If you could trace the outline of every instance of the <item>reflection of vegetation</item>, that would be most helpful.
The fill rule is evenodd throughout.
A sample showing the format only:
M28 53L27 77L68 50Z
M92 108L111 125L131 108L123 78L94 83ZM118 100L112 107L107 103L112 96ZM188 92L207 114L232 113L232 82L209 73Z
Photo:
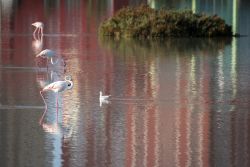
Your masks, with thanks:
M217 55L219 50L224 50L225 46L231 43L231 38L208 38L204 39L200 38L168 38L164 40L145 40L127 39L117 40L110 38L105 37L99 39L103 47L108 48L106 49L111 50L120 54L124 54L134 56L138 55L138 53L144 53L147 55L163 56L168 55L196 55L198 52L202 55Z
M227 25L224 20L216 15L210 16L203 14L195 14L191 11L174 11L162 9L158 10L153 9L145 5L143 5L134 8L130 7L123 8L116 13L113 17L107 20L102 23L99 29L99 34L103 36L142 37L181 37L203 37L226 36L232 36L231 26Z

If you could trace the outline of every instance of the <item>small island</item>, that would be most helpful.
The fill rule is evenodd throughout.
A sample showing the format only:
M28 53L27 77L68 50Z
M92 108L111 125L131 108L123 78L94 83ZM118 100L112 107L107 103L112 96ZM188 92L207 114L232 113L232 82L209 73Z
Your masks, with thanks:
M146 5L141 5L137 7L125 7L116 12L114 16L102 22L99 28L99 35L104 36L122 37L129 38L154 38L177 37L232 37L233 35L231 26L225 23L223 19L216 15L210 16L210 15L194 13L189 10L182 11L178 11L163 9L157 10L153 9Z

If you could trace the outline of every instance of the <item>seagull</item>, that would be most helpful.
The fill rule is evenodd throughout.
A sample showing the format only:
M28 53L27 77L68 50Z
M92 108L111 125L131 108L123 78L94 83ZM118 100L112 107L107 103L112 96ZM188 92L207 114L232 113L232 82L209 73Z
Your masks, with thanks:
M43 34L43 30L44 24L41 22L37 22L30 24L37 28L35 30L33 33L34 36L35 34L38 29L38 34L44 35Z
M49 58L51 59L51 64L55 64L59 61L58 60L55 62L53 61L53 57L57 56L55 55L57 54L53 51L49 49L46 49L40 52L40 53L36 55L36 57Z
M109 97L110 99L111 95L102 95L102 91L98 92L100 93L99 98L100 105L101 107L103 103L109 103Z
M40 93L43 99L45 106L45 112L44 112L42 117L40 121L40 124L42 119L43 121L43 118L47 110L47 105L45 100L43 96L43 92L46 92L51 91L55 93L56 93L56 106L57 120L58 118L58 95L61 91L61 93L67 90L69 90L73 88L73 82L71 76L66 76L64 81L57 81L50 84L44 87Z

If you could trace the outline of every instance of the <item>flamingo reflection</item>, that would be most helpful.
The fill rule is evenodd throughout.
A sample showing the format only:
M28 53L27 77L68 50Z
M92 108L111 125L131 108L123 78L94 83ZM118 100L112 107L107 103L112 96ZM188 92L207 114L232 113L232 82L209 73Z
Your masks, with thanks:
M43 129L47 132L53 134L60 134L60 129L58 125L58 123L51 124L41 123Z

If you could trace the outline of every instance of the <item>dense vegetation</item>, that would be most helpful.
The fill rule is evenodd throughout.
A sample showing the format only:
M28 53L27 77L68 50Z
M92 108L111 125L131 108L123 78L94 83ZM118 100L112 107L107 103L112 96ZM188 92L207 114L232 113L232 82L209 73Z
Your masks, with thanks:
M145 38L168 37L203 37L232 36L232 30L231 26L227 25L223 19L216 15L211 16L204 14L200 14L194 13L190 10L182 11L176 11L163 9L157 10L153 9L146 5L142 5L137 7L126 7L119 10L113 17L106 20L100 25L99 30L99 34L103 36L128 37L140 38L141 37Z

